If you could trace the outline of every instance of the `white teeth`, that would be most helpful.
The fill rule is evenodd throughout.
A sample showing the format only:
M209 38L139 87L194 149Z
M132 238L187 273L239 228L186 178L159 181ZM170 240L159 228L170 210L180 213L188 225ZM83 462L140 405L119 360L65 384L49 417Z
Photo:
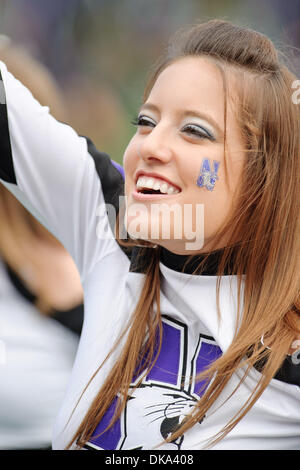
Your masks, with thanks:
M154 181L155 180L151 178L147 178L144 184L144 187L148 189L153 189Z
M139 188L143 188L144 186L144 178L140 178L137 180L136 187Z
M165 194L166 194L168 189L168 185L167 183L163 183L161 186L160 191Z
M159 189L161 193L166 194L170 194L168 195L179 193L179 190L170 184L162 180L151 177L142 176L138 178L137 183L136 185L138 189L152 189L158 191Z

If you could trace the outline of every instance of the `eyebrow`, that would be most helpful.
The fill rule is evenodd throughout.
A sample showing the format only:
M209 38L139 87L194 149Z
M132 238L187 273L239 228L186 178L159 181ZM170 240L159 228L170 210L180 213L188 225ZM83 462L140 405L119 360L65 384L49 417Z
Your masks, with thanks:
M182 117L193 116L193 117L197 117L206 121L211 124L211 126L215 128L220 139L224 139L224 132L216 121L209 115L200 111L190 109L192 110L185 110L181 112L180 113ZM159 109L155 104L148 102L150 103L146 103L141 106L140 111L147 111L145 110L153 111L157 113L159 113Z

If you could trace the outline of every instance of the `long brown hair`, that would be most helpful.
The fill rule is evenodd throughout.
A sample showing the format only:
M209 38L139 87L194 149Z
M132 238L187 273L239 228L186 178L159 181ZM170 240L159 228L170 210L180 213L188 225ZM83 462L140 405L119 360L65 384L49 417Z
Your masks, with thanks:
M226 107L230 99L236 99L236 114L245 146L245 162L240 184L236 194L236 204L227 223L215 237L215 246L226 233L228 242L224 248L218 270L216 295L219 317L221 313L218 298L221 279L228 260L234 260L232 271L236 276L238 287L238 307L243 297L242 308L238 308L235 332L232 342L227 351L202 374L211 382L191 413L167 440L172 441L202 419L224 388L234 373L243 366L244 374L241 383L255 364L264 362L263 373L248 400L214 438L214 443L225 436L249 410L265 389L281 365L299 328L299 191L300 119L299 108L292 101L292 83L296 78L281 61L277 52L271 41L263 35L247 28L237 26L225 21L213 20L193 27L180 33L171 43L164 56L152 71L144 96L145 101L159 74L173 61L186 56L204 56L215 64L223 77L225 109L224 122L226 131ZM75 442L80 447L88 441L99 422L115 397L119 394L119 407L112 423L118 418L125 406L131 382L141 355L147 356L146 366L150 366L155 344L155 332L160 326L160 310L159 305L160 277L158 265L160 248L148 250L148 262L144 286L126 334L126 341L118 359L93 402L68 447ZM226 158L226 142L224 148Z

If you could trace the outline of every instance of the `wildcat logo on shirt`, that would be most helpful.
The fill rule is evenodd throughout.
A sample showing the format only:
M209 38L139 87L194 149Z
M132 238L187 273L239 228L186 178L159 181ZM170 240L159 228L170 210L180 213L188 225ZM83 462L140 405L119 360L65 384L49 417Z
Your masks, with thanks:
M189 380L198 374L221 355L222 351L216 344L213 338L205 335L199 335L193 356L188 358L187 337L187 326L167 317L163 317L163 342L159 356L154 366L141 384L128 399L125 409L120 419L109 429L102 433L110 422L116 407L117 397L113 402L94 432L89 442L85 444L85 449L118 450L134 450L151 449L158 445L174 431L188 414L205 391L205 383ZM164 445L164 449L180 450L184 439L184 435L176 440Z

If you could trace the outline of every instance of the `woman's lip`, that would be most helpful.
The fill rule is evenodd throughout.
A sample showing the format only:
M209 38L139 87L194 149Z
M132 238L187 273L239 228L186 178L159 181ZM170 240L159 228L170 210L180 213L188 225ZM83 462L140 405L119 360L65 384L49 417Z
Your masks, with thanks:
M144 170L140 170L136 173L135 178L135 184L137 183L138 179L140 176L144 176L150 178L155 178L164 181L170 185L171 185L180 191L181 191L181 188L170 180L164 176L159 174L159 173L143 171Z
M161 193L157 194L151 193L153 194L146 194L136 191L138 190L133 190L132 193L131 192L133 198L139 201L155 200L160 199L164 199L170 197L176 196L181 193L165 194Z

